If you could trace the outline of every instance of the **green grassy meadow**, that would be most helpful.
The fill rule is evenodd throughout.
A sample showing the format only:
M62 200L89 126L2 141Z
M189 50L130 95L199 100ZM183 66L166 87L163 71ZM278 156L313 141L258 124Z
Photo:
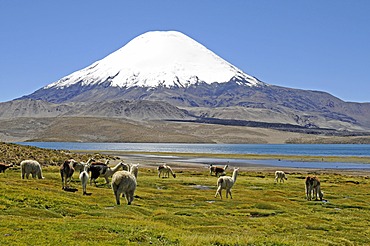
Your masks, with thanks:
M178 178L158 178L155 168L142 166L139 171L138 185L132 205L128 206L124 197L120 206L116 206L112 190L104 184L104 179L100 178L98 187L88 185L87 190L91 195L83 197L77 172L70 186L79 189L75 192L66 192L61 189L61 180L57 166L43 167L44 180L22 180L19 168L9 169L0 175L0 245L162 245L370 245L370 204L369 179L365 176L353 176L330 173L320 173L320 179L325 201L306 201L304 191L304 179L307 174L299 171L289 173L287 182L275 184L273 174L268 172L252 172L245 169L241 170L233 190L233 199L214 199L217 178L209 175L206 169L193 170L179 167L174 168Z

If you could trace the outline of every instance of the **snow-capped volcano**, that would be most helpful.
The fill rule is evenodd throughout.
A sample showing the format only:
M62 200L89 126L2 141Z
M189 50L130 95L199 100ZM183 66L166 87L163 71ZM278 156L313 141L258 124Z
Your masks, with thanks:
M207 48L183 34L175 31L158 31L146 33L135 38L120 49L84 69L75 72L30 94L15 100L17 102L0 105L0 119L8 117L91 117L124 118L143 121L166 119L166 120L193 121L202 123L244 126L246 121L253 121L255 126L268 127L272 124L293 131L300 131L312 133L312 129L322 129L356 130L370 129L370 122L369 118L370 104L347 103L327 93L316 91L294 89L266 84L247 74L221 58ZM96 126L97 132L106 126Z
M215 82L221 83L228 82L234 78L239 81L243 81L245 85L252 86L263 84L255 78L247 74L221 58L204 46L185 35L176 31L151 31L143 34L133 39L123 47L104 58L81 70L75 72L55 82L44 87L43 89L52 89L65 88L77 84L82 86L106 84L113 87L128 88L135 86L148 87L156 87L160 86L171 87L186 87L198 82L204 82L208 84Z

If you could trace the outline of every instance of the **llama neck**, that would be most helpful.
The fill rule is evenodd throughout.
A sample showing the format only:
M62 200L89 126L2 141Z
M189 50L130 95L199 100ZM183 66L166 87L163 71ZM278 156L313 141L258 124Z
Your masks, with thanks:
M86 165L84 167L84 172L87 172L89 167L90 166Z
M238 170L234 170L232 178L235 184L237 178L238 172Z
M135 167L132 167L131 171L130 169L130 173L134 175L136 179L138 175L138 169L135 165Z
M114 167L110 169L114 172L116 172L118 169L119 167L120 169L121 163L119 163Z

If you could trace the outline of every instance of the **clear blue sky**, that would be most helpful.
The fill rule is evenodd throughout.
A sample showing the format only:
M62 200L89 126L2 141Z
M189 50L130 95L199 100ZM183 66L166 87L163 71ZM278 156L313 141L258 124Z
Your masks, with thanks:
M100 0L65 0L59 1L37 0L0 0L0 102L8 101L28 94L73 72L83 68L115 51L140 34L154 30L178 30L199 42L235 66L267 83L286 87L325 91L346 101L363 102L370 102L370 1L366 0L314 0L310 1L298 0L188 0L184 1L164 0L153 1L149 0Z

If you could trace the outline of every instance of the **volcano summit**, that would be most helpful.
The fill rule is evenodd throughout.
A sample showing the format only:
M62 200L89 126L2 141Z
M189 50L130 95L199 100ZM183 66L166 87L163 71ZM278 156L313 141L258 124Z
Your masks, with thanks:
M202 82L209 84L216 82L221 83L228 82L233 79L244 81L247 85L254 86L264 84L255 78L243 72L231 64L227 62L199 43L179 32L175 31L153 31L140 35L129 42L125 46L104 58L81 70L75 72L55 82L44 87L43 90L54 89L64 89L78 84L84 86L104 85L113 87L126 88L136 87L136 86L153 88L158 87L181 87L185 88L197 83Z

